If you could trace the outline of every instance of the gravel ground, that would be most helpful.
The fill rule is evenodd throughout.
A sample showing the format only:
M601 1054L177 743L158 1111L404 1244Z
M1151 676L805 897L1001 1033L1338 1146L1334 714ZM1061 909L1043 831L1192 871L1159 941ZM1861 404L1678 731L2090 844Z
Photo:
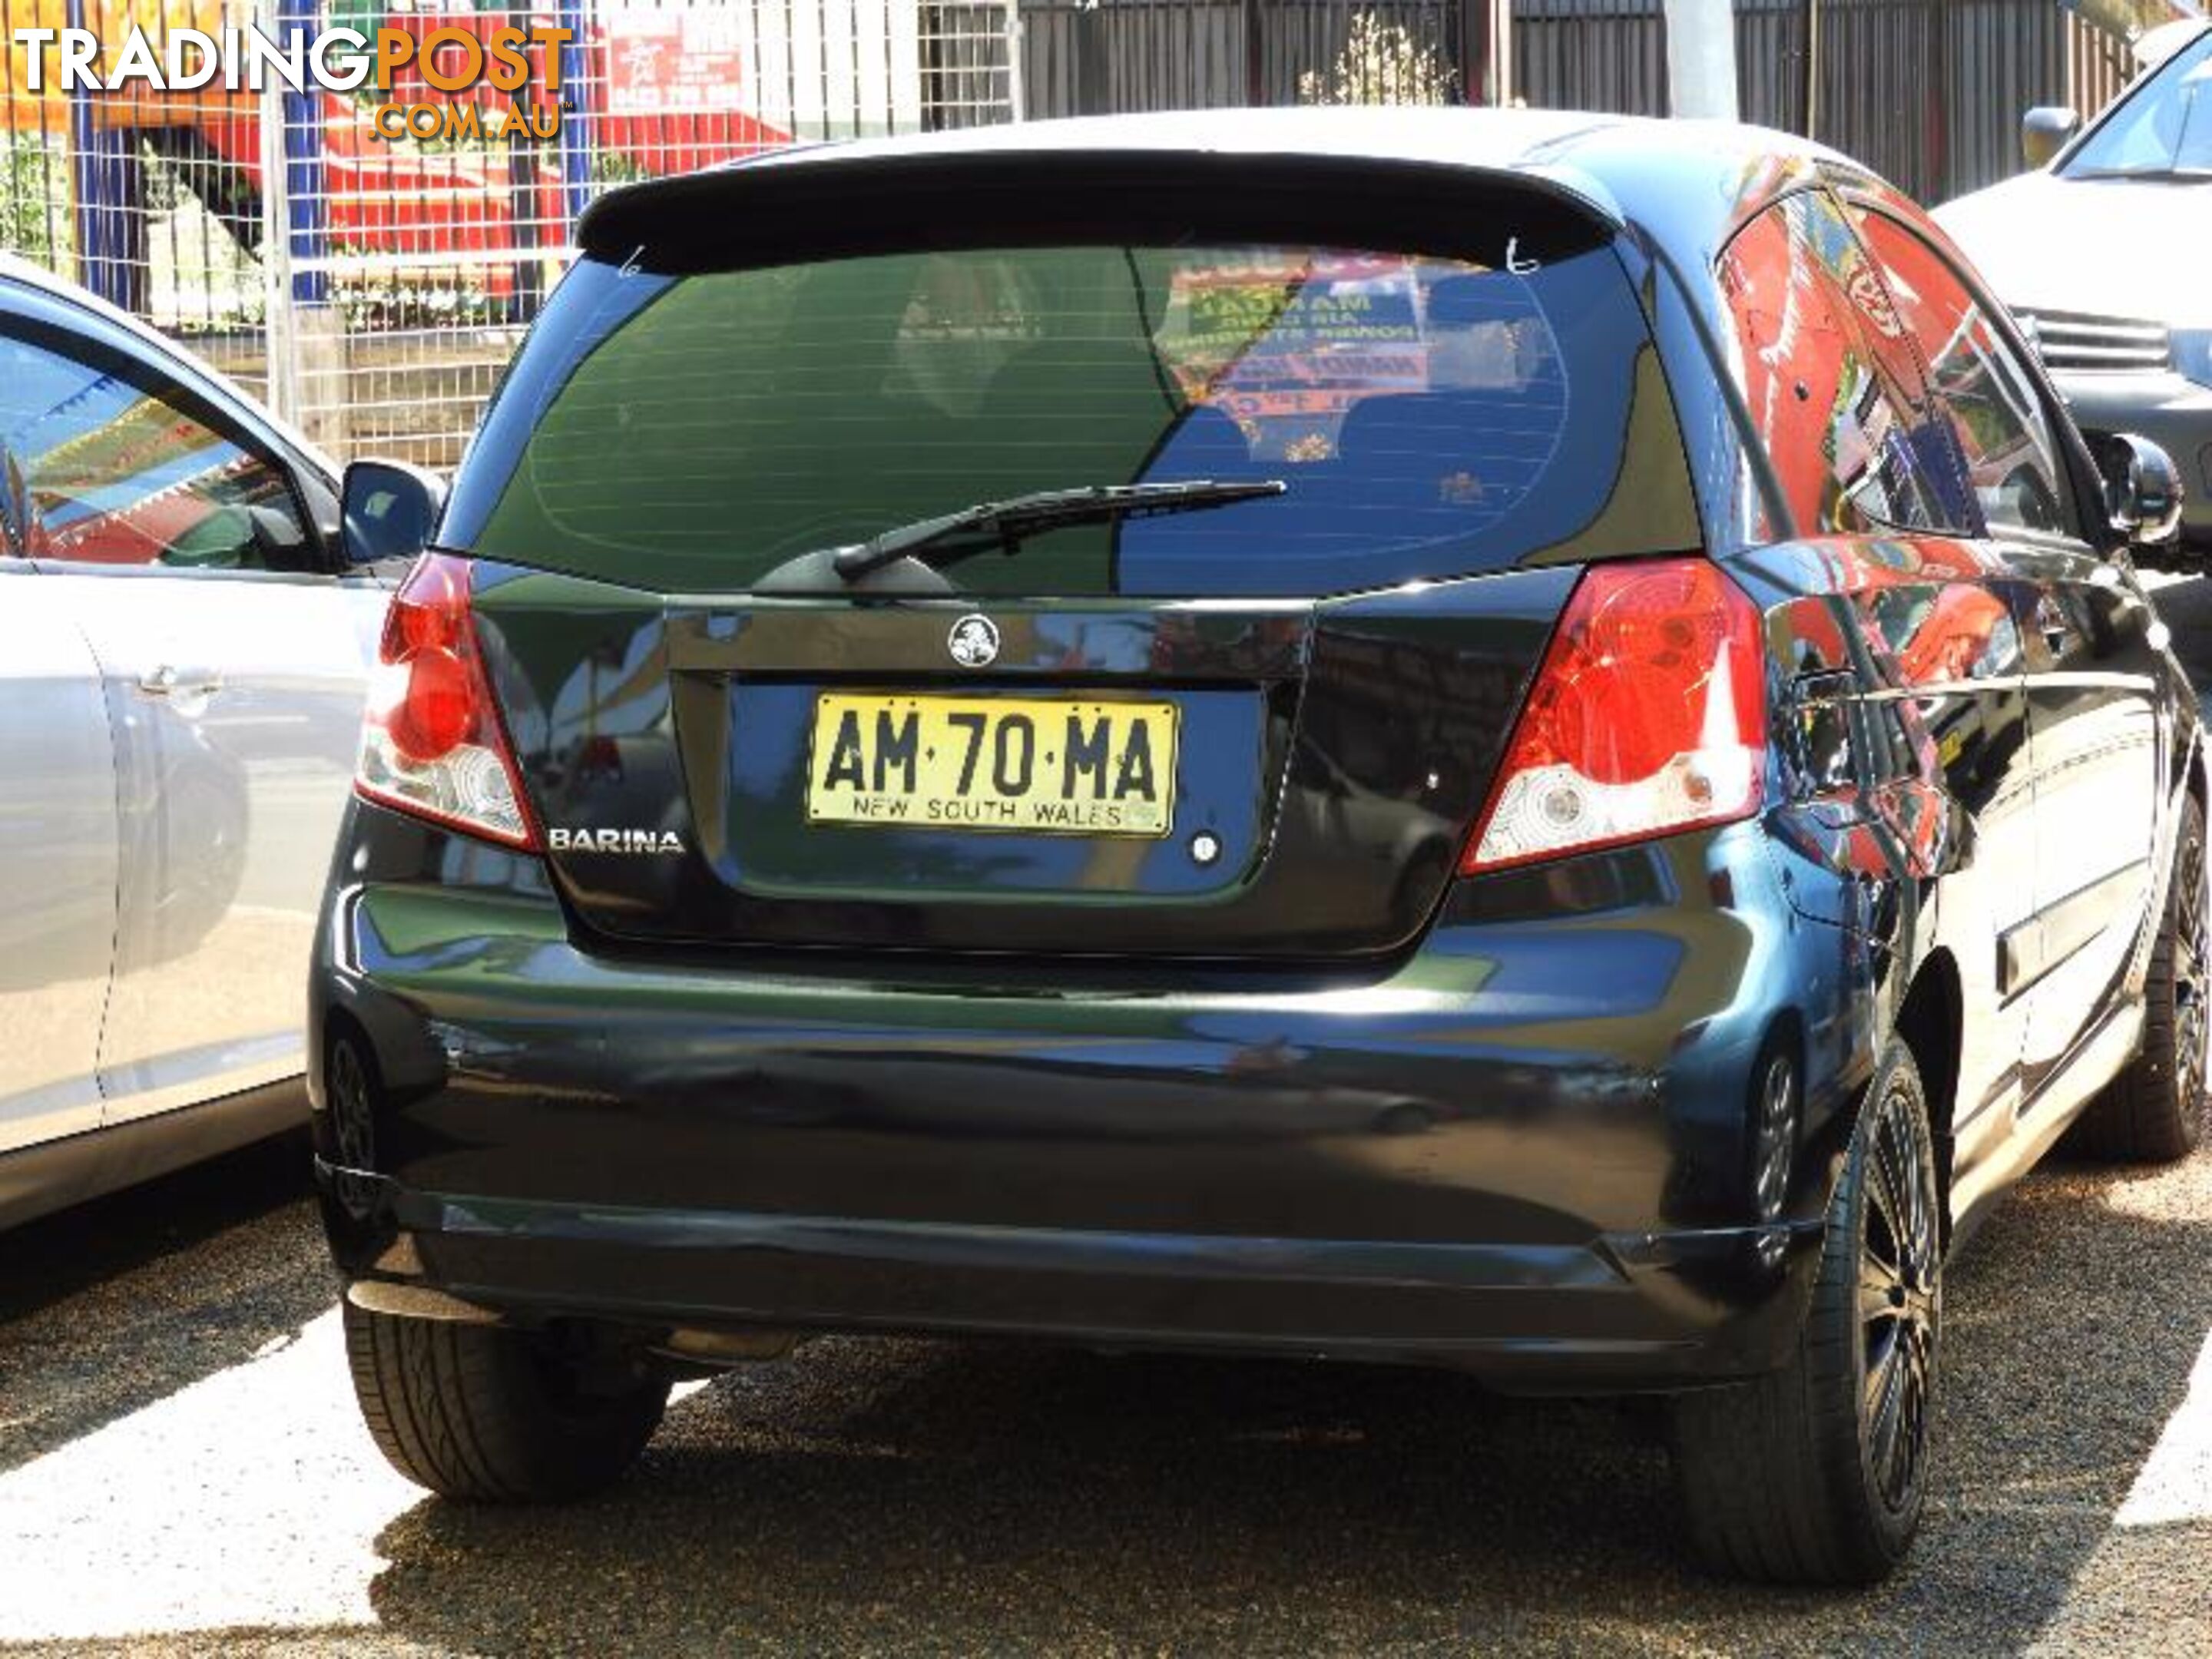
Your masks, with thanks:
M2162 1173L2057 1166L2031 1180L1954 1264L1939 1475L1921 1547L1896 1582L1864 1598L1758 1591L1701 1579L1680 1559L1662 1456L1647 1416L1615 1407L1501 1401L1450 1375L921 1343L826 1342L681 1398L637 1474L605 1499L574 1509L496 1512L428 1500L384 1468L358 1426L343 1374L327 1267L298 1182L299 1148L280 1142L0 1239L0 1644L138 1653L1285 1652L2196 1654L2212 1644L2212 1154Z
M320 1654L793 1652L1775 1654L2208 1654L2212 1634L2212 1153L2167 1172L2053 1166L2028 1181L1952 1267L1936 1488L1919 1548L1894 1582L1866 1596L1787 1595L1706 1581L1684 1565L1653 1417L1629 1407L1499 1400L1450 1375L918 1343L828 1342L681 1397L636 1475L603 1501L566 1510L485 1511L428 1499L385 1468L360 1428L344 1379L329 1272L301 1184L301 1148L282 1141L0 1237L0 1647L10 1651ZM2165 583L2158 599L2185 660L2212 684L2212 583Z

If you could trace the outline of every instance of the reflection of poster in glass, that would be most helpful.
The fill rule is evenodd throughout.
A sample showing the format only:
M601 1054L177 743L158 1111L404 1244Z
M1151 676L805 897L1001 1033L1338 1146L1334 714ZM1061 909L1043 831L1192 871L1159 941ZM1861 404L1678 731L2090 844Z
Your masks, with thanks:
M1249 264L1177 271L1164 344L1185 391L1247 420L1303 414L1338 414L1358 397L1393 390L1419 391L1426 386L1426 350L1417 307L1422 267L1412 259L1325 254L1277 259L1267 269Z

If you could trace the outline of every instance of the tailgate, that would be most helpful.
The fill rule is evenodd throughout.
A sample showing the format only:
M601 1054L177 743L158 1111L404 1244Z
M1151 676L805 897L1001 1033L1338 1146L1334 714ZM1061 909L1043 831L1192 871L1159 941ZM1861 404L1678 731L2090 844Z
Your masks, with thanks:
M481 568L478 623L557 881L576 915L610 939L705 946L901 947L927 951L1303 957L1387 951L1415 934L1436 905L1576 572L1534 569L1334 602L758 600L686 605L569 577ZM981 628L996 644L992 659L963 666L955 653Z

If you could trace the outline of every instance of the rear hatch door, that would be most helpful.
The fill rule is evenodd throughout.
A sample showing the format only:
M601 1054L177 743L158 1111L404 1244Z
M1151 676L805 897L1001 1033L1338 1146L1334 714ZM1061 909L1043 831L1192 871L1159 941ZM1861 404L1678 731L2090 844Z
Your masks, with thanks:
M519 574L479 588L479 617L556 871L576 911L600 933L632 940L1066 952L1309 955L1384 950L1414 933L1437 902L1574 573L1553 569L1356 601L1212 606L1181 604L739 602L665 607L565 578ZM988 666L958 665L952 647L981 622L998 643Z
M1150 155L936 158L927 168L785 165L613 198L507 381L459 483L442 539L478 559L477 620L555 875L580 922L608 941L711 949L769 946L1313 958L1401 947L1434 911L1577 571L1587 560L1692 548L1698 533L1679 438L1636 290L1603 220L1553 187L1469 172L1346 161ZM1036 490L1212 481L1281 484L1280 494L1145 517L1096 518L979 546L928 547L851 582L828 559L902 526Z

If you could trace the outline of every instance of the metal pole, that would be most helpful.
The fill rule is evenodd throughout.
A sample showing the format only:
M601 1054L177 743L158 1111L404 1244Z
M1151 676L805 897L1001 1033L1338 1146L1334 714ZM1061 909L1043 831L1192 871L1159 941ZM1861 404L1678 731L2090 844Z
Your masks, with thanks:
M1073 35L1075 61L1075 97L1078 114L1108 113L1109 95L1104 19L1099 9L1099 0L1085 0L1076 11Z
M568 39L559 49L558 57L565 105L560 141L567 222L565 240L574 243L575 225L590 201L594 142L593 89L587 82L586 25L585 0L561 0L557 9L557 24L572 31Z
M1241 12L1243 29L1244 86L1244 104L1254 108L1263 106L1267 100L1266 95L1265 69L1261 0L1242 0Z
M1503 104L1501 56L1504 50L1504 30L1510 23L1510 0L1460 0L1455 14L1458 49L1458 100L1465 105L1495 106Z
M1024 25L1020 15L1018 0L1005 0L1005 19L1004 37L1006 57L1009 119L1018 123L1026 118L1025 87L1023 71L1023 56L1024 49Z
M1485 43L1483 38L1487 20L1486 0L1460 0L1447 15L1447 24L1455 48L1457 103L1473 106L1483 103Z
M68 92L69 131L74 203L77 279L89 290L122 308L143 314L146 309L144 216L142 191L143 173L136 134L128 125L103 129L94 117L94 94L80 87ZM70 28L86 28L86 0L68 0L64 22Z
M1803 136L1811 140L1817 136L1818 92L1820 74L1819 51L1819 0L1802 0L1803 37L1802 81Z
M323 156L322 91L309 81L299 93L285 88L281 95L282 139L288 202L288 234L294 258L301 263L294 273L290 297L298 303L319 305L328 301L330 276L321 263L328 250ZM277 0L278 40L304 39L313 33L321 0Z
M1670 114L1676 117L1732 121L1739 119L1735 49L1735 24L1731 0L1664 0Z
M1512 0L1490 0L1491 21L1487 36L1490 49L1486 96L1491 104L1503 108L1514 101Z
M68 150L70 161L76 280L83 286L98 293L96 248L101 230L99 212L104 183L96 163L96 136L90 93L81 88L71 88L67 94ZM64 15L65 25L73 30L84 28L84 0L68 0Z
M264 398L273 411L285 420L296 420L299 407L297 368L291 325L292 252L289 207L289 181L284 139L284 88L274 75L267 78L258 100L258 149L261 189L261 257L264 317ZM264 0L273 9L276 0Z
M538 252L544 239L539 218L543 209L538 172L539 152L537 144L510 137L507 143L507 164L512 250L515 257L512 264L513 290L509 304L511 320L526 323L533 319L544 293L544 274ZM528 92L520 89L511 98L512 107L519 113L528 106Z
M1950 179L1949 106L1952 94L1949 16L1941 4L1930 7L1928 14L1932 33L1929 82L1926 94L1931 144L1925 178L1909 185L1923 202L1935 202L1954 193Z

